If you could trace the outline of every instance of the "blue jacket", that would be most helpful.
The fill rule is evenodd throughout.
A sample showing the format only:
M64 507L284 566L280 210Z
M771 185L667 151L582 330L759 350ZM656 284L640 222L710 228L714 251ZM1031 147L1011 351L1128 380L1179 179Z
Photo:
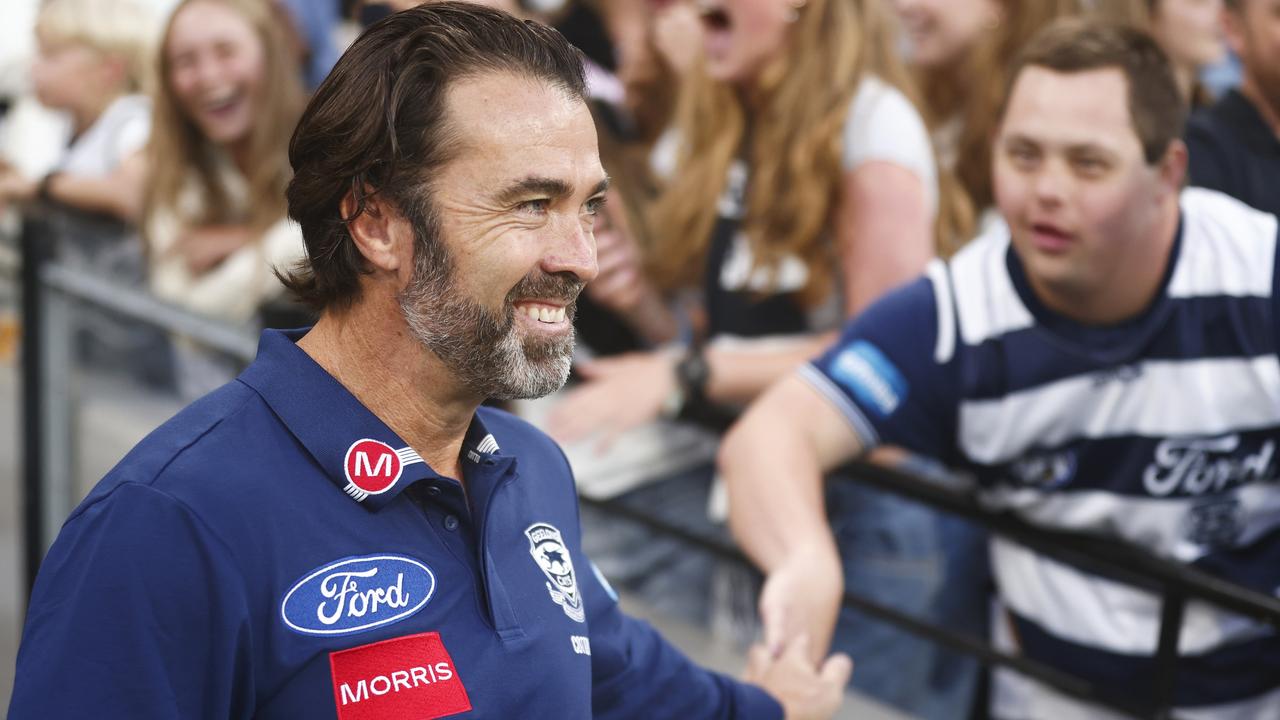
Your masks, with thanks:
M779 718L782 708L763 691L696 667L648 626L621 613L615 595L581 551L575 488L567 461L553 441L517 418L485 407L478 411L463 444L465 487L432 471L400 438L294 344L297 337L270 331L263 336L257 360L237 380L193 404L140 443L72 513L44 562L29 606L9 718L400 718Z

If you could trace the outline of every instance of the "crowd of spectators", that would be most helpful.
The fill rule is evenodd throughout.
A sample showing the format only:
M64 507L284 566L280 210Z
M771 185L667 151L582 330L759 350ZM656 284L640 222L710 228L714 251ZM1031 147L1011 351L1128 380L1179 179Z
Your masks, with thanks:
M843 324L985 231L1002 226L990 159L1016 59L1043 28L1066 16L1090 16L1145 29L1168 56L1189 116L1189 184L1221 191L1267 213L1280 213L1280 0L495 0L486 4L557 27L584 52L602 158L614 184L595 229L600 274L579 300L576 383L526 413L564 445L583 483L626 475L608 494L708 535L727 535L714 454L720 436L753 400L834 342ZM299 228L287 218L288 143L304 101L360 27L416 2L285 0L42 0L35 14L28 83L12 83L0 132L0 214L40 206L57 219L59 261L240 328L307 326L308 312L287 297L275 271L291 269L306 253ZM840 549L847 586L936 623L986 635L992 594L984 534L974 526L852 482L829 483L824 504ZM587 541L606 573L649 601L742 639L754 632L755 578L652 534L584 510ZM922 718L960 718L980 700L978 665L847 610L834 631L834 647L853 655L857 688ZM165 371L145 375L190 398L235 377L236 361L100 312L83 318L86 359L125 370L142 351L167 357ZM52 165L21 157L30 98L66 119L66 140ZM950 482L965 482L932 459L885 447L872 459ZM1205 78L1224 67L1238 67L1238 85L1217 94Z

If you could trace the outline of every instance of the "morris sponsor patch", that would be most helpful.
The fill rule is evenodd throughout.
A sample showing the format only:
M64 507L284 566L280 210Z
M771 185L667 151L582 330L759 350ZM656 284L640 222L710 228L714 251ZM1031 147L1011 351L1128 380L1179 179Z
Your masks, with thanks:
M358 633L400 621L420 611L430 601L435 589L434 573L424 563L406 556L385 554L346 558L316 569L295 583L282 600L280 612L284 623L295 632L309 635L332 636Z
M428 632L388 640L330 653L330 660L335 702L338 720L432 720L472 710L467 692L456 668L438 632Z
M553 526L545 523L535 523L524 531L530 542L530 554L549 581L545 584L553 602L561 606L568 617L578 622L584 622L585 618L581 595L577 585L572 560L559 530Z
M862 406L883 418L892 414L907 395L908 385L902 374L884 354L874 344L859 340L840 352L831 363L830 374L839 383L852 393Z

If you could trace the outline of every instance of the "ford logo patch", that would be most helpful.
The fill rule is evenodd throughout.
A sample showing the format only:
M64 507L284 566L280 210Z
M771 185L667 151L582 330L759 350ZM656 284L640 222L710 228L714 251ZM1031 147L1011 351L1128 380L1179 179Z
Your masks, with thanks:
M357 633L400 621L418 612L427 604L435 590L435 575L424 563L406 556L381 554L341 559L313 571L297 582L286 594L281 605L281 616L286 625L294 631L309 635L333 636Z

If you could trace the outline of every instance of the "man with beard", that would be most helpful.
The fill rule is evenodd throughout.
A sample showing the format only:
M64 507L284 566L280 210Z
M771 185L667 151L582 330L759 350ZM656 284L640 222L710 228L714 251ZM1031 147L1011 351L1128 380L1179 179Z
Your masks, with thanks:
M295 292L322 312L310 332L264 334L258 358L240 378L192 405L141 443L73 513L45 561L32 598L9 717L206 718L779 718L827 717L835 710L851 666L843 656L813 667L803 638L778 653L753 650L748 675L762 687L737 682L694 666L647 626L624 616L608 586L582 554L573 481L563 456L548 438L508 414L479 406L484 399L532 397L558 389L569 373L574 299L596 272L592 223L607 184L599 159L578 54L555 32L479 6L445 2L400 13L372 27L342 58L304 113L291 144L290 215L302 226L310 261L285 279Z
M1193 185L1219 190L1269 213L1280 214L1280 49L1280 0L1227 0L1223 15L1224 28L1228 42L1241 61L1243 76L1242 87L1229 91L1217 104L1196 113L1189 122L1186 139L1190 155L1190 180Z

